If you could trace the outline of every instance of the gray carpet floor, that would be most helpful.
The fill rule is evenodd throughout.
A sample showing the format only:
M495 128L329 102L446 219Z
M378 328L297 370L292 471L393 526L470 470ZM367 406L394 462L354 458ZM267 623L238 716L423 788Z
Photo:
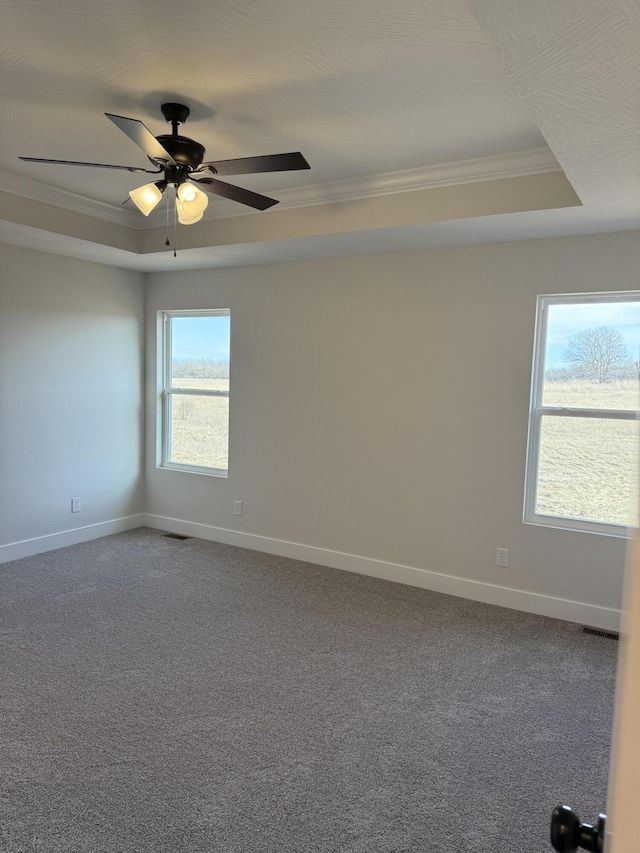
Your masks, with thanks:
M1 565L0 848L6 851L192 853L343 853L543 853L549 851L548 826L552 806L565 801L591 821L605 806L617 643L585 634L570 624L196 539L178 542L146 528Z

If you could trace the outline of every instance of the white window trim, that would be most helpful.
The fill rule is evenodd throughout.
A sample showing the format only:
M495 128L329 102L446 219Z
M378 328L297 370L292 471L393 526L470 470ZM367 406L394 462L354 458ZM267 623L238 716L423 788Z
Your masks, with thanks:
M538 478L541 424L543 416L603 418L608 419L640 420L640 413L632 410L595 409L552 407L542 407L545 366L544 360L547 334L548 305L594 302L640 301L640 293L635 291L604 293L582 293L538 296L535 330L525 482L524 508L523 523L625 538L634 536L634 529L624 525L542 514L535 512Z
M158 311L158 398L157 403L158 419L157 440L159 452L156 464L156 468L223 478L228 478L228 468L217 468L170 461L171 449L171 415L172 397L177 396L198 396L229 397L229 391L221 391L206 389L172 387L171 346L171 324L169 320L174 317L221 316L230 317L230 309L209 309L195 310L185 309L179 310Z

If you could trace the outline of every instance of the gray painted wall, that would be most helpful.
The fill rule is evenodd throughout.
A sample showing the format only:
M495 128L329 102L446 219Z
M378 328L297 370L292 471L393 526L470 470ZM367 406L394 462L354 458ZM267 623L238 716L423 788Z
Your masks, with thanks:
M147 423L146 499L141 469L144 277L138 273L8 246L0 246L0 546L145 512L275 540L424 569L451 577L615 609L620 607L626 544L622 539L524 525L521 520L530 372L537 293L637 289L640 248L636 233L427 250L375 256L147 276ZM162 309L229 307L232 312L232 353L230 475L228 480L156 469L156 311ZM494 566L495 546L510 548L510 569ZM82 496L82 514L70 514L70 497ZM233 499L244 500L244 517L233 516Z
M524 525L521 520L536 296L542 293L637 289L640 249L636 233L426 250L365 257L149 275L147 291L148 424L147 429L146 508L149 513L426 569L448 575L610 608L620 608L626 543L623 539ZM230 475L225 479L156 469L156 312L160 309L231 308L232 330ZM510 569L494 565L496 545L510 548ZM244 500L244 517L233 516L233 499Z
M142 274L2 244L0 258L0 546L135 514L143 509L142 447L144 415L142 407L144 282ZM81 514L71 514L70 498L82 497Z

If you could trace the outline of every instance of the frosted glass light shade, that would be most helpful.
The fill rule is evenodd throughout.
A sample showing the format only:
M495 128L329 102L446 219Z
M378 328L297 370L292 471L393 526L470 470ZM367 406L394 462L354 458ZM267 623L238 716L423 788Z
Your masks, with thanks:
M182 224L186 225L193 224L203 218L203 211L196 213L187 213L184 209L184 205L179 198L176 198L176 206L178 217L178 221Z
M187 201L193 201L196 197L196 186L187 180L178 187L177 194L178 197L181 201L183 203Z
M208 196L203 192L193 183L186 181L178 187L177 194L177 198L180 202L185 215L194 215L203 213L208 204Z
M146 216L155 208L162 198L162 193L155 183L150 183L130 192L129 195L140 211Z

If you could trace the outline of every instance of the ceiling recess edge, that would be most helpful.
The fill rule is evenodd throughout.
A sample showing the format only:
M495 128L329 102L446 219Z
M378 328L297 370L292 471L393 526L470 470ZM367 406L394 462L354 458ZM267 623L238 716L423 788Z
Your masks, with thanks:
M453 162L377 175L277 191L281 201L277 210L343 202L363 198L512 177L553 172L562 170L549 148L542 147L504 154ZM104 220L127 225L136 229L158 227L158 216L142 221L138 212L85 197L79 194L44 184L34 179L0 169L0 190L9 193ZM237 212L230 213L228 205L219 209L212 203L205 219L226 218L232 216L254 215L254 211L246 211L239 207Z

